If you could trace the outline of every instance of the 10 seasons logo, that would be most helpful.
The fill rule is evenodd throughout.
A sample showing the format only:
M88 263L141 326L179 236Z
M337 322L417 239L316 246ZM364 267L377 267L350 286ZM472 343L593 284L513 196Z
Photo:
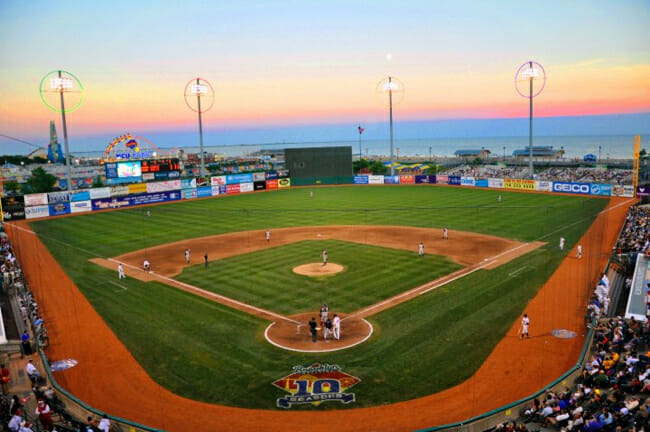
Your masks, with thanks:
M355 401L355 393L345 393L345 391L358 383L360 379L343 372L338 365L320 364L316 363L309 366L294 366L292 373L272 383L276 387L286 391L292 395L277 399L277 406L283 408L289 408L293 405L300 404L311 404L316 406L323 402L332 401L337 401L348 404Z

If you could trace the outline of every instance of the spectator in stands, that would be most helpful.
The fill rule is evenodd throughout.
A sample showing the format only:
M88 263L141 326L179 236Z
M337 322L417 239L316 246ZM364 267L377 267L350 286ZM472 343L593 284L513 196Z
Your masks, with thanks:
M32 353L32 349L31 347L30 336L26 329L21 336L23 354L27 356L31 355Z
M98 429L103 432L109 432L110 430L110 421L107 416L106 414L103 414L101 421L99 422Z
M8 385L10 378L10 372L3 363L0 366L0 382L2 386L2 391L4 395L8 395L9 391Z
M53 423L51 415L51 410L48 404L42 399L38 399L37 406L35 410L35 413L38 417L44 429L48 431L52 431L53 427Z
M21 425L23 421L22 416L22 411L21 409L17 409L11 418L8 424L9 430L13 432L19 432Z
M33 385L37 383L40 379L41 377L40 373L33 363L34 362L31 358L26 365L25 369L28 376Z

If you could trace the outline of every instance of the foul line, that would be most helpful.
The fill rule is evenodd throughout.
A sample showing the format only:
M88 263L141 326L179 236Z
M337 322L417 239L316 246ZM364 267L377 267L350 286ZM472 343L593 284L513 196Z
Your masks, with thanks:
M108 280L110 281L107 282L118 287L126 291L127 289L128 288L124 286L113 281Z

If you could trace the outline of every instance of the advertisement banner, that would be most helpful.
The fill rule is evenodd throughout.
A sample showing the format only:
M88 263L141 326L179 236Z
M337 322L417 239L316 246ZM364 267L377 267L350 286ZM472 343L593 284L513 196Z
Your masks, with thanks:
M109 198L111 195L111 188L105 187L101 188L94 188L89 191L90 193L90 199Z
M146 193L147 191L147 183L138 183L136 184L132 184L128 185L128 188L129 194L135 194Z
M187 189L182 189L181 191L181 195L182 199L193 199L197 198L197 192L196 188L189 188Z
M400 175L400 178L399 183L402 184L414 184L415 182L415 176L411 175Z
M384 184L384 176L382 175L369 175L368 178L368 184Z
M485 187L485 188L489 187L488 179L475 179L475 186L478 187Z
M199 187L195 190L197 190L197 198L202 198L211 197L213 193L213 187L211 186L202 186L204 187Z
M147 173L143 174L142 179L144 181L150 181L155 179L155 173L151 172L152 173Z
M265 190L266 188L266 182L265 180L263 181L255 181L254 184L254 188L256 191L261 190Z
M624 187L621 185L612 185L612 196L623 196L624 192Z
M124 196L129 194L129 190L128 186L114 186L110 188L110 193L111 197L120 196Z
M70 201L72 202L81 201L85 201L90 200L90 191L80 191L76 192L73 192L71 196L70 197Z
M624 190L623 195L625 197L634 197L635 191L635 190L634 186L630 185L625 185L623 186Z
M497 178L488 178L488 187L491 188L502 188L504 187L504 183L503 179Z
M415 178L415 183L418 184L434 184L436 179L434 175L416 175Z
M392 176L388 175L386 176L384 176L384 184L399 184L399 176L397 175Z
M240 184L236 183L238 184L230 184L226 185L226 193L229 194L239 194L240 192Z
M226 184L252 183L253 181L253 175L251 174L233 174L231 175L226 175Z
M197 187L195 178L191 178L193 179L181 179L180 181L181 185L181 189L186 189L195 188Z
M553 190L551 181L537 181L537 190L540 191L550 192Z
M149 183L145 183L147 193L151 193L169 191L177 190L181 189L181 180L170 180L166 181L157 182Z
M650 196L650 186L646 186L638 186L637 189L637 196L639 197Z
M48 198L46 193L40 193L36 194L29 194L24 196L24 202L25 206L33 206L44 205L48 204Z
M594 183L590 184L590 195L607 196L611 196L612 191L612 187L611 184L599 184Z
M254 173L253 174L253 180L254 182L261 181L265 181L266 179L266 173L262 172L256 172Z
M211 186L211 179L207 177L200 177L195 179L196 183L196 186L194 187L198 187Z
M40 206L25 207L25 215L26 219L31 219L45 217L49 216L49 205L38 205Z
M590 194L590 185L585 183L580 183L558 182L553 182L553 192L569 193L578 194L583 194L587 195Z
M0 203L2 208L3 220L6 221L10 221L14 220L25 219L25 215L24 196L13 196L11 197L4 197L0 199Z
M270 172L265 173L265 179L268 180L278 179L278 173L274 171L270 171Z
M441 184L448 184L449 180L448 175L436 175L436 183Z
M506 189L510 189L525 190L534 191L536 187L536 183L535 180L525 179L504 179L504 186Z
M49 210L50 216L55 216L69 214L70 212L70 203L66 202L57 202L59 203L50 204L49 206Z
M69 200L69 193L66 191L62 191L60 192L51 192L47 194L48 196L48 202L49 204L61 202L68 202Z
M459 176L448 176L448 184L451 185L460 185L461 183L461 177Z
M137 205L157 203L180 200L181 196L180 191L173 191L169 192L162 192L150 194L143 194L131 196L106 198L92 200L92 205L93 211L98 210L127 207Z
M215 176L211 177L211 185L214 186L221 185L225 185L226 183L226 176Z
M278 189L278 180L276 179L266 180L266 189Z
M70 205L70 212L73 213L77 213L88 212L92 211L92 203L89 199L85 201L81 201L71 202Z
M218 185L214 186L211 186L212 192L211 190L212 196L224 195L226 192L226 186L224 185Z
M240 186L240 192L242 193L253 192L254 190L254 183L252 182L248 182L246 183L241 183Z
M290 178L286 177L288 178L282 178L278 179L278 188L286 188L291 186Z
M461 182L459 183L463 186L475 186L475 178L473 177L461 177Z
M359 175L361 176L354 176L353 180L354 184L369 184L369 181L368 176L364 175Z

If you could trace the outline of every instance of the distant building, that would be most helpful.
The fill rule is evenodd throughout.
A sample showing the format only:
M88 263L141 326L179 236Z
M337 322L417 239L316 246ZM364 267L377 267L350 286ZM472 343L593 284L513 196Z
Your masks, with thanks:
M467 159L472 159L477 158L484 159L488 158L491 153L489 149L471 149L469 150L456 150L454 154L457 157Z
M561 158L564 154L564 150L554 150L552 146L533 146L532 148L533 158L553 159L557 159ZM523 159L529 157L530 153L530 147L525 147L525 148L516 150L512 153L513 157Z

